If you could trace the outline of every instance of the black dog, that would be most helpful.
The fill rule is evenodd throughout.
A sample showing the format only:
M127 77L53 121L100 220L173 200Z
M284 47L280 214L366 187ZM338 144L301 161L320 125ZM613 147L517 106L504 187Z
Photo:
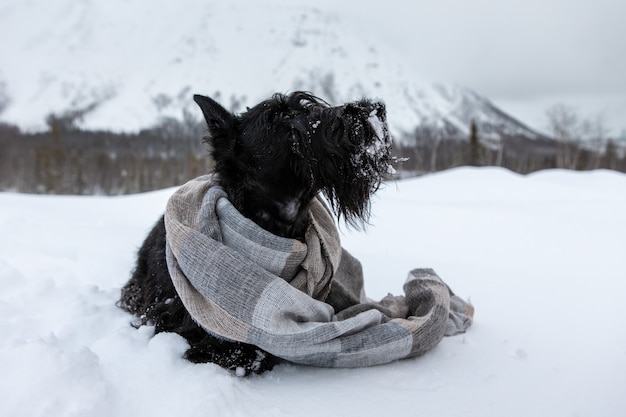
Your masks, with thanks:
M369 220L370 197L390 170L390 139L387 131L385 108L382 103L365 100L334 107L308 93L296 92L290 95L277 94L240 115L232 114L210 98L196 95L194 99L203 112L208 128L208 136L204 139L210 146L215 165L215 175L232 203L242 214L273 234L302 240L308 224L307 204L321 191L337 215L349 224L359 227ZM191 344L184 357L193 362L212 362L231 370L260 373L272 369L278 359L257 347L216 337L196 324L179 299L169 275L165 259L165 226L162 218L153 229L139 250L137 264L130 280L122 289L119 306L141 318L137 325L153 324L156 332L176 332Z

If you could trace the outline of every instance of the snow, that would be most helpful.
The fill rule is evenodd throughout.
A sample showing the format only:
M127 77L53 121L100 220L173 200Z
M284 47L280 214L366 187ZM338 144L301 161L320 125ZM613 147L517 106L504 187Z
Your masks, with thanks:
M368 122L371 126L375 133L377 137L380 141L377 141L378 144L381 141L386 137L385 132L387 129L384 123L378 116L378 110L374 108L370 113L368 117Z
M168 333L152 337L152 328L135 329L128 324L133 318L114 306L120 288L129 276L136 249L160 214L172 189L125 197L71 197L0 194L0 391L4 393L0 406L1 416L290 416L349 415L510 416L626 416L626 334L622 317L626 284L623 262L626 245L626 175L607 171L582 172L546 171L523 177L498 168L463 168L386 185L374 198L372 224L365 233L342 228L343 244L364 263L367 294L378 299L390 292L398 294L409 268L433 267L461 297L470 297L476 308L475 324L466 334L448 338L424 357L363 369L322 369L284 364L261 376L239 378L212 364L194 365L180 358L187 345L181 337Z
M461 86L442 87L420 77L413 67L414 56L407 57L406 48L391 41L400 29L391 21L382 21L376 31L364 27L349 5L326 0L318 4L273 0L218 2L148 0L111 0L104 2L77 0L1 0L0 8L0 86L5 84L9 103L0 116L0 121L12 123L26 130L46 130L45 116L99 105L77 122L82 128L121 131L135 131L154 125L161 116L182 119L184 111L201 118L192 98L194 93L210 96L227 107L236 107L241 111L276 92L308 90L336 105L368 97L385 99L392 133L399 137L404 132L411 132L422 122L437 123L446 120L464 132L468 131L470 119L499 121L488 102Z

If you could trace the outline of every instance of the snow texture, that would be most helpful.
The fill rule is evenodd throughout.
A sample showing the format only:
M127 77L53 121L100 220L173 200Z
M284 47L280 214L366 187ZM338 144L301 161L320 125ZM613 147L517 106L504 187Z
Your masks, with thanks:
M386 184L374 200L372 225L366 233L343 230L342 244L363 262L368 295L378 299L390 292L399 294L407 271L414 267L432 267L461 295L470 297L476 308L475 325L464 335L447 338L424 357L363 369L323 369L285 364L262 376L241 379L212 364L194 365L180 358L187 343L175 334L154 335L150 326L136 330L128 324L133 319L114 305L120 289L129 276L137 248L162 211L172 189L125 197L75 197L37 196L0 193L0 365L0 416L242 416L403 415L500 417L505 416L626 416L626 334L622 317L626 284L623 262L626 245L626 175L605 171L587 172L546 171L523 177L498 168L462 168L415 179Z

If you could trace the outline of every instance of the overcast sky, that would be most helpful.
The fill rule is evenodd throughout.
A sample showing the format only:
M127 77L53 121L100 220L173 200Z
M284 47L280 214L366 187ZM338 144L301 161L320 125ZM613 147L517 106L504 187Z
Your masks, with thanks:
M613 136L626 135L626 0L314 0L271 0L290 7L297 3L337 13L340 21L352 26L365 42L388 46L401 63L414 68L416 81L456 83L468 88L489 99L504 110L537 129L544 130L546 125L546 110L558 102L576 107L582 117L593 117L602 112ZM150 25L149 19L137 19L137 25ZM245 8L245 4L255 0L238 0ZM211 0L225 3L237 0Z
M384 34L401 53L406 55L420 77L434 81L454 82L471 88L535 127L545 125L545 110L557 101L574 106L585 117L603 111L616 136L626 127L626 0L358 0L354 2L341 2L337 0L318 0L322 4L339 8L344 18L355 19L369 36L378 36L376 28L381 19L396 22L395 33Z

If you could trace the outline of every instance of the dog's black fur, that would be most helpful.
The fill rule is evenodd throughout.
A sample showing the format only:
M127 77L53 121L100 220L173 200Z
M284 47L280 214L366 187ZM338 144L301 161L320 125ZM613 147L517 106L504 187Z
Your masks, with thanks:
M277 94L239 115L234 115L210 98L196 95L194 99L202 111L209 130L205 140L210 145L217 180L238 210L263 228L279 236L302 239L308 224L307 205L317 193L324 194L334 211L349 224L359 226L368 221L370 209L370 197L378 188L390 166L389 148L390 144L385 121L385 106L381 103L364 100L335 107L308 93L296 92L289 95ZM165 260L165 228L162 217L147 237L139 251L136 267L129 282L122 288L119 306L141 318L135 325L155 325L155 332L176 332L191 344L184 357L193 362L212 362L231 370L260 373L272 369L278 359L257 347L216 337L197 325L185 309L172 284ZM383 124L370 123L375 116Z

